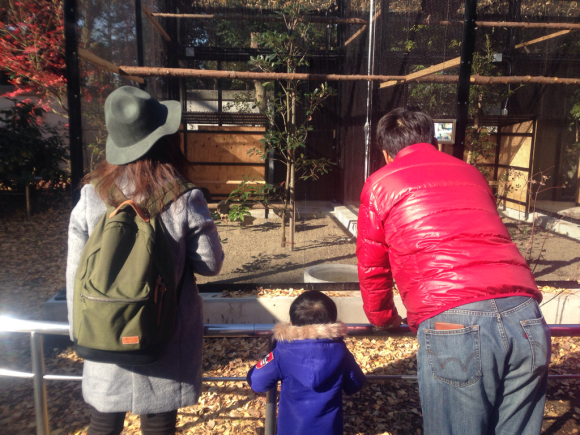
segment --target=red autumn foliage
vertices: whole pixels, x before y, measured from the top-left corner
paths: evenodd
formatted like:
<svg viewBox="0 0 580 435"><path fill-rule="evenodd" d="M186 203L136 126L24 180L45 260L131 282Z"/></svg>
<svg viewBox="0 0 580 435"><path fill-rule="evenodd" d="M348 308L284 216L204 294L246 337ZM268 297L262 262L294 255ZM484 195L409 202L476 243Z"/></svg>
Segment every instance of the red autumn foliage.
<svg viewBox="0 0 580 435"><path fill-rule="evenodd" d="M15 90L2 96L13 97L27 93L33 93L41 98L38 105L47 110L53 110L49 105L50 99L55 101L66 111L66 88L64 46L64 29L62 17L62 0L10 0L4 3L5 7L0 10L0 64L2 68L10 77L10 83L16 86Z"/></svg>

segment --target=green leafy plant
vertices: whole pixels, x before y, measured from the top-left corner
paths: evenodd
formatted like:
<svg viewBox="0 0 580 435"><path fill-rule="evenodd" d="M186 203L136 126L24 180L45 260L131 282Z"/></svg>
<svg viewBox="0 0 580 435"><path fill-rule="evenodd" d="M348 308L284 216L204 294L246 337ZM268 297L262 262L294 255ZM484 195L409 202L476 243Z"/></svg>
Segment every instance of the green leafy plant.
<svg viewBox="0 0 580 435"><path fill-rule="evenodd" d="M228 220L232 222L239 221L242 226L246 216L250 216L251 203L257 201L261 202L266 207L274 189L272 185L267 183L255 184L259 180L256 178L249 178L245 175L243 180L235 190L230 193L227 201L231 203L228 215Z"/></svg>
<svg viewBox="0 0 580 435"><path fill-rule="evenodd" d="M306 150L306 142L308 134L312 129L311 122L313 117L327 99L335 95L335 91L326 83L321 84L310 92L305 91L303 83L296 80L277 80L280 91L275 94L264 104L255 104L269 121L271 127L261 140L262 146L250 150L249 154L259 156L262 161L269 157L282 163L286 168L286 179L282 186L282 196L284 203L282 211L282 246L288 245L292 251L294 242L294 223L296 218L295 191L297 179L316 179L329 172L334 163L327 158L310 158ZM266 72L277 72L282 71L294 74L300 68L308 66L308 54L314 48L316 33L308 23L300 19L307 11L304 0L293 2L280 2L281 8L279 12L284 19L285 31L270 30L256 35L256 42L262 47L272 50L270 55L253 57L250 62L256 69ZM286 217L289 217L290 240L286 242ZM268 81L261 86L272 86Z"/></svg>
<svg viewBox="0 0 580 435"><path fill-rule="evenodd" d="M45 110L35 105L31 102L15 102L11 107L0 111L0 188L4 189L20 191L33 184L39 179L51 183L64 182L68 179L67 163L68 153L61 135L55 128L42 123Z"/></svg>
<svg viewBox="0 0 580 435"><path fill-rule="evenodd" d="M468 128L466 132L466 149L467 151L466 162L477 167L483 175L487 177L489 174L489 167L481 166L479 164L490 160L495 156L496 142L490 139L491 135L490 131L485 128Z"/></svg>
<svg viewBox="0 0 580 435"><path fill-rule="evenodd" d="M492 159L495 155L496 143L490 139L491 132L486 128L480 125L479 120L493 109L497 107L518 89L507 88L503 85L493 86L471 85L469 99L469 115L475 119L475 125L467 129L465 148L467 152L466 157L467 162L477 167L484 176L489 176L489 169L481 164ZM455 116L456 84L421 83L409 86L410 92L409 104L418 105L433 116L443 118ZM481 47L473 56L472 75L495 76L500 75L494 60L494 54L498 51L494 49L490 35L486 34ZM450 49L456 49L462 44L458 41L452 39ZM420 71L426 67L422 65L417 65L414 71ZM450 69L437 74L451 73ZM416 33L423 28L412 28Z"/></svg>
<svg viewBox="0 0 580 435"><path fill-rule="evenodd" d="M566 168L565 175L566 175L563 187L572 190L575 183L574 196L577 203L580 192L580 181L578 181L580 177L580 91L577 90L572 93L572 100L573 106L569 113L571 119L570 128L574 134L573 142L568 144L566 148L565 161Z"/></svg>

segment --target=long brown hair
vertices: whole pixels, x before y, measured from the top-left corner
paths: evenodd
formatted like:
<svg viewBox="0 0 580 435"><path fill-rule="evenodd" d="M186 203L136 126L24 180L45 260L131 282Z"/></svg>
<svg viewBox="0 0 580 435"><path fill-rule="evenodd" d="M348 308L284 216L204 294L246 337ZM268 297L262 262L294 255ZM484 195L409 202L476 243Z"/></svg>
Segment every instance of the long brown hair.
<svg viewBox="0 0 580 435"><path fill-rule="evenodd" d="M187 170L190 165L181 151L181 135L177 132L173 134L165 136L158 140L152 148L141 158L125 165L112 165L105 160L93 171L85 176L82 181L84 184L92 183L96 192L105 203L117 207L122 201L114 195L114 186L118 186L129 179L132 189L130 195L134 198L146 198L159 189L167 182L181 177L189 181Z"/></svg>

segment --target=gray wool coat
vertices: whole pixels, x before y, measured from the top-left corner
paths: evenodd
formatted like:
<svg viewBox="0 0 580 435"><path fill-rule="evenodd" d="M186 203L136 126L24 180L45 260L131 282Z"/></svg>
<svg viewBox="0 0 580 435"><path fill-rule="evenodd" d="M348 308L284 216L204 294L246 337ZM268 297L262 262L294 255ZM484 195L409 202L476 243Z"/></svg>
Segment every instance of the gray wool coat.
<svg viewBox="0 0 580 435"><path fill-rule="evenodd" d="M179 282L184 271L186 256L195 269L186 273L178 309L175 332L162 358L154 364L143 366L123 366L85 361L83 372L82 390L85 401L101 412L119 412L130 411L137 414L166 412L195 404L201 391L203 327L203 304L192 273L209 276L219 274L224 256L215 225L211 217L205 200L200 190L194 190L186 193L162 213L161 218L168 232L175 262L175 282ZM83 248L93 229L106 210L106 205L98 196L91 185L85 185L81 192L81 199L72 212L69 226L67 272L67 297L69 322L72 326L72 309L74 290L74 279Z"/></svg>

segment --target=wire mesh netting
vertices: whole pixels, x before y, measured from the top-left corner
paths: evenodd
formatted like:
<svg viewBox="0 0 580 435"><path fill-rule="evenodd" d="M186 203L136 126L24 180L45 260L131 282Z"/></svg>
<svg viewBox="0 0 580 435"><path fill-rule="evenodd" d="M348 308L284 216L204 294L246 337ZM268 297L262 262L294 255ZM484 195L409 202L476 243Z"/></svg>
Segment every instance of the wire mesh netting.
<svg viewBox="0 0 580 435"><path fill-rule="evenodd" d="M83 48L116 65L157 67L210 71L406 76L406 80L358 81L301 80L296 86L286 79L245 79L211 76L197 77L147 76L142 84L103 70L83 60L83 129L85 171L91 170L104 156L105 127L101 108L106 95L120 85L141 86L158 99L174 99L182 102L184 152L193 166L189 176L204 190L213 210L222 199L238 205L245 197L256 220L266 226L248 227L248 243L257 245L248 259L217 279L224 281L301 280L300 273L307 266L327 261L355 264L353 235L327 216L324 224L315 220L342 205L355 213L365 178L384 164L376 139L376 125L382 116L396 107L417 106L446 127L455 124L457 101L457 85L463 39L464 2L456 0L329 0L294 2L272 1L166 1L144 0L138 2L80 2L78 38ZM470 127L467 134L465 159L479 167L495 190L500 206L529 211L530 179L541 172L546 186L535 199L565 206L578 202L579 118L580 93L576 86L523 83L475 84L471 85L469 100ZM578 78L580 48L577 33L561 26L580 22L580 8L576 2L498 1L479 1L476 20L483 22L500 22L493 26L477 25L471 75L488 76L533 76ZM299 154L305 167L296 171L292 192L285 188L292 182L283 151L263 147L276 131L287 131L289 122L295 130L305 127ZM296 225L296 236L280 249L280 208L293 197L297 205L296 222L285 220L286 225ZM220 228L232 244L238 244L230 223L222 223ZM553 27L511 28L506 22L549 24ZM271 184L269 214L264 216L263 188ZM440 142L441 151L452 152L452 130ZM312 97L325 94L323 104L312 109ZM139 2L143 7L140 32L135 22ZM291 55L280 51L286 42L295 41ZM317 235L317 230L335 225L334 233ZM142 62L139 56L139 41L142 41ZM272 246L264 249L266 238ZM286 254L289 245L296 249Z"/></svg>

